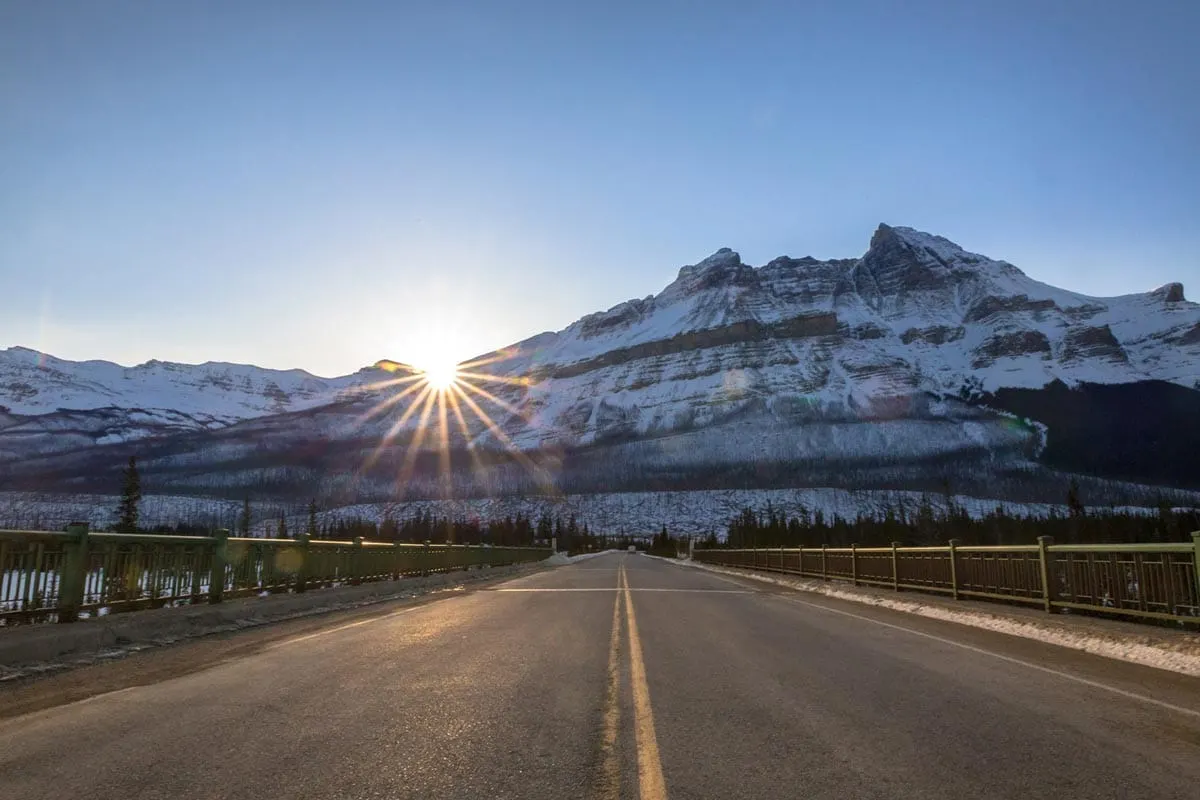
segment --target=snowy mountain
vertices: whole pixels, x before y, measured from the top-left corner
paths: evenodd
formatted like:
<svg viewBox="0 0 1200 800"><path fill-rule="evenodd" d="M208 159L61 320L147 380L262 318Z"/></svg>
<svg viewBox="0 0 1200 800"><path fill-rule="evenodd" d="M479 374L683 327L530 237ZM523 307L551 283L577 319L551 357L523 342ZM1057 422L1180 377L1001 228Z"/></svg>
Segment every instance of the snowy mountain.
<svg viewBox="0 0 1200 800"><path fill-rule="evenodd" d="M412 407L421 395L373 385L390 374L373 368L335 379L224 364L191 366L153 362L129 369L102 362L70 363L15 347L0 356L0 462L12 465L9 475L86 487L99 468L135 451L165 490L227 492L252 484L289 492L338 492L346 501L393 494L476 496L547 489L582 491L792 485L853 475L889 484L929 473L931 464L970 463L979 476L1042 460L1071 470L1089 467L1081 447L1105 445L1106 472L1133 479L1200 480L1194 420L1200 415L1200 305L1186 301L1181 284L1117 298L1093 298L1036 282L1010 264L969 252L942 237L881 224L862 258L823 261L782 257L755 269L728 248L687 267L660 294L626 302L481 358L457 411Z"/></svg>
<svg viewBox="0 0 1200 800"><path fill-rule="evenodd" d="M109 408L163 409L196 418L202 426L303 409L335 401L339 394L362 383L362 373L333 379L319 378L301 370L272 370L251 366L210 362L199 365L152 361L131 368L104 361L71 362L19 346L0 350L0 403L9 413L30 416L65 410L86 410Z"/></svg>
<svg viewBox="0 0 1200 800"><path fill-rule="evenodd" d="M805 416L888 416L898 399L920 394L967 396L1009 388L1040 388L1052 382L1114 384L1161 380L1192 388L1200 385L1200 305L1185 301L1181 284L1171 284L1145 294L1103 299L1072 293L1031 280L1013 265L968 252L944 238L881 224L862 259L826 261L779 258L760 268L747 267L736 253L725 248L693 266L682 267L676 280L659 294L583 318L560 333L535 336L486 369L499 375L530 377L533 383L506 398L527 410L531 422L520 434L524 443L555 436L586 444L618 425L642 433L705 424L731 410L757 402L782 415L803 407Z"/></svg>

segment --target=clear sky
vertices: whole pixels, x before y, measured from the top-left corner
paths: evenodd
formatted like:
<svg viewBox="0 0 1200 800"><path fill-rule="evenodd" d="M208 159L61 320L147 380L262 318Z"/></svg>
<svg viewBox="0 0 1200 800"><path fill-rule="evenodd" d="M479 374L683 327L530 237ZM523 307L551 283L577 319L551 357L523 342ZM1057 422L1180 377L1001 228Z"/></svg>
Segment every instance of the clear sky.
<svg viewBox="0 0 1200 800"><path fill-rule="evenodd" d="M975 251L1011 261L1040 280L1098 296L1143 291L1177 279L1200 292L1200 2L1082 0L899 2L450 2L153 2L6 0L0 3L0 347L21 344L72 359L232 361L340 375L383 357L420 362L441 353L464 359L664 287L681 267L728 245L756 265L778 256L857 257L880 221L940 233Z"/></svg>

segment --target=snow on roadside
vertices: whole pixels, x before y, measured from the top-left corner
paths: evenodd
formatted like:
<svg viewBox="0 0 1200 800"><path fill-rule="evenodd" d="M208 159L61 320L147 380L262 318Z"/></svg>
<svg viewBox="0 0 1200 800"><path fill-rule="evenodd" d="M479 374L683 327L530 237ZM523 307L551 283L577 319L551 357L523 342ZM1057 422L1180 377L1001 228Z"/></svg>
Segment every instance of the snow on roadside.
<svg viewBox="0 0 1200 800"><path fill-rule="evenodd" d="M562 552L558 552L544 560L542 563L553 566L560 566L574 564L600 555L620 551L611 550L578 554L574 556L570 556Z"/></svg>
<svg viewBox="0 0 1200 800"><path fill-rule="evenodd" d="M808 579L767 575L682 560L674 562L713 572L739 576L835 598L961 624L1052 644L1093 654L1192 676L1200 677L1200 637L1177 632L1148 628L1145 634L1081 628L1082 620L1066 621L1060 618L1037 621L1002 612L972 608L951 608L932 602L920 602L907 593L904 599L873 594L841 585Z"/></svg>

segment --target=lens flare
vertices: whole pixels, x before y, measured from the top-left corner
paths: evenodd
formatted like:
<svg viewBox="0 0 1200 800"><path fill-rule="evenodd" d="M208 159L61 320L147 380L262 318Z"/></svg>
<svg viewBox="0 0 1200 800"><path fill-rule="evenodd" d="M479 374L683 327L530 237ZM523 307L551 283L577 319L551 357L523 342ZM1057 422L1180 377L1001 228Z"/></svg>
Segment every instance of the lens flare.
<svg viewBox="0 0 1200 800"><path fill-rule="evenodd" d="M532 421L520 398L533 381L525 376L500 375L483 372L479 368L515 357L518 353L511 349L460 364L448 359L432 359L416 366L390 361L378 362L376 368L397 375L365 386L364 390L377 393L377 402L356 421L360 425L377 418L388 416L387 430L359 468L359 477L363 477L378 464L385 453L405 433L407 441L395 480L396 500L402 502L415 478L419 453L424 449L437 453L438 491L445 500L453 494L452 436L456 437L455 452L465 451L470 457L472 469L482 476L487 470L476 446L480 438L488 438L528 472L544 493L556 494L553 477L547 469L523 452L503 428L507 420L517 420L528 426ZM492 383L513 402L483 388L481 383ZM479 425L468 424L468 413ZM499 411L499 422L491 416Z"/></svg>

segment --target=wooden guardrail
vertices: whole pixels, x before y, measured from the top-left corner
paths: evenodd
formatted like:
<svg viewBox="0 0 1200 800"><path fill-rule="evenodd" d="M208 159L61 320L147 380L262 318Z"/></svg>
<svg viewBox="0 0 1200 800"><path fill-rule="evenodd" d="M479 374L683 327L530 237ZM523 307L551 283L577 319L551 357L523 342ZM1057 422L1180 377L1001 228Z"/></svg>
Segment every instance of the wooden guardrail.
<svg viewBox="0 0 1200 800"><path fill-rule="evenodd" d="M1048 612L1065 609L1087 610L1133 618L1182 621L1200 625L1200 532L1192 534L1192 543L1154 544L1055 545L1050 537L1039 537L1038 544L1022 546L961 546L954 540L942 547L906 547L895 543L890 547L727 549L695 549L693 559L705 563L889 588L946 594L955 597L1038 605Z"/></svg>
<svg viewBox="0 0 1200 800"><path fill-rule="evenodd" d="M552 554L551 548L416 544L365 541L361 538L350 541L232 538L223 530L212 536L147 535L89 532L87 525L71 525L66 532L0 531L0 626L26 622L70 622L84 616L168 605L208 602L266 592L304 591L323 587L386 580L486 565L499 566L542 560Z"/></svg>

